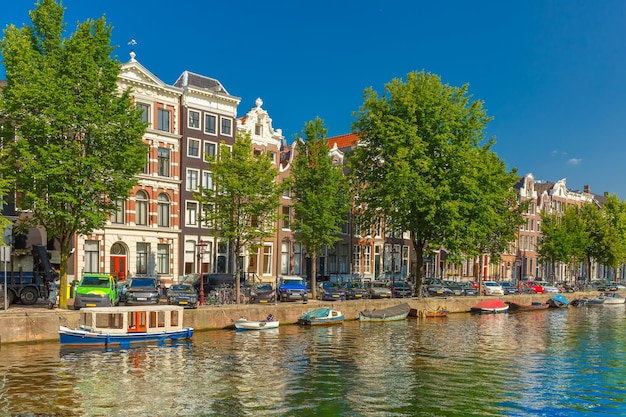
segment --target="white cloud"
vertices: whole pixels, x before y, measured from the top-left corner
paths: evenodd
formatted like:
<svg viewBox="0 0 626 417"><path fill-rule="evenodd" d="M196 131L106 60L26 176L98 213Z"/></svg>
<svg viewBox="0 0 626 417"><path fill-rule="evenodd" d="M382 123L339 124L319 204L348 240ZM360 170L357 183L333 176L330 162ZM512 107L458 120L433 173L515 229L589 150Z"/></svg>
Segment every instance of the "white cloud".
<svg viewBox="0 0 626 417"><path fill-rule="evenodd" d="M578 164L582 163L582 159L580 158L572 158L568 160L568 164L571 165L580 165Z"/></svg>

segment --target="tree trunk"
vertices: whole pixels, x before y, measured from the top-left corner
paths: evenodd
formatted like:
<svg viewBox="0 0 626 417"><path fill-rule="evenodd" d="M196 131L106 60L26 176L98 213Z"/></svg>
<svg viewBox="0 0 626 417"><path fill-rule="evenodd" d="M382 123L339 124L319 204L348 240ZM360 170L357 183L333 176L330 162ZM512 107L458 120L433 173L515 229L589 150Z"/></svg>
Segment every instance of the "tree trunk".
<svg viewBox="0 0 626 417"><path fill-rule="evenodd" d="M72 234L64 234L59 237L60 247L60 271L59 269L60 282L58 292L59 290L59 309L67 309L67 304L68 300L67 295L67 281L68 261L69 257L70 245Z"/></svg>
<svg viewBox="0 0 626 417"><path fill-rule="evenodd" d="M236 296L235 303L240 304L241 291L240 288L241 284L240 275L239 256L238 255L240 251L239 242L230 241L230 243L233 250L233 259L230 261L234 262L235 282L235 298Z"/></svg>
<svg viewBox="0 0 626 417"><path fill-rule="evenodd" d="M418 298L422 297L423 271L425 241L422 239L413 239L412 241L415 249L416 255L415 287Z"/></svg>
<svg viewBox="0 0 626 417"><path fill-rule="evenodd" d="M310 254L311 258L311 297L312 299L316 299L316 279L317 267L316 269L317 263L317 252L314 252Z"/></svg>

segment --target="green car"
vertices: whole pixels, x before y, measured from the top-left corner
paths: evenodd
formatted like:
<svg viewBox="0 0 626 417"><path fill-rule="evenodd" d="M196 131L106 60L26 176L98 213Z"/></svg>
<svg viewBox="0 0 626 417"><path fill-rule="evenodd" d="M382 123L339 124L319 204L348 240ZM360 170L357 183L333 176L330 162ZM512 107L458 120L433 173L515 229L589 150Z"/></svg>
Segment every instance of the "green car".
<svg viewBox="0 0 626 417"><path fill-rule="evenodd" d="M74 305L74 309L78 310L83 307L107 307L119 305L119 298L117 288L117 284L113 276L108 274L88 273L84 274L75 291Z"/></svg>

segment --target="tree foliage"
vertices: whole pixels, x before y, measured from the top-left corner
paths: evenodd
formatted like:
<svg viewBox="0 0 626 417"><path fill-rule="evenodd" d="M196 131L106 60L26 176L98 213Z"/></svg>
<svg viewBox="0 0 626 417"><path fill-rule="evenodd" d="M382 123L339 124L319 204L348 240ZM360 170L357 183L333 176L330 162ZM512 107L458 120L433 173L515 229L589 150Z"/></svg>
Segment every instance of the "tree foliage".
<svg viewBox="0 0 626 417"><path fill-rule="evenodd" d="M230 148L224 144L220 145L219 153L213 157L208 157L208 165L213 174L214 188L202 188L194 196L202 204L203 210L202 221L214 228L221 238L230 242L235 269L235 278L238 304L240 299L240 267L236 257L246 248L251 249L260 247L265 239L274 235L278 208L284 184L276 182L277 172L270 155L266 153L253 153L251 137L249 133L238 133L231 152Z"/></svg>
<svg viewBox="0 0 626 417"><path fill-rule="evenodd" d="M137 182L134 177L146 164L147 148L141 139L146 127L131 102L129 91L119 92L116 84L121 63L112 57L113 48L110 44L111 28L103 18L78 23L75 33L64 39L64 8L54 0L40 0L30 14L32 24L19 28L12 25L5 29L1 45L7 81L0 98L1 115L14 130L10 140L4 141L10 155L3 165L4 174L13 180L16 189L20 191L19 208L32 212L32 222L45 228L49 238L58 238L61 251L61 284L63 289L67 281L67 267L71 238L75 234L87 234L105 225L107 218L116 210L115 202L128 197L130 190ZM66 307L65 291L61 291L61 306Z"/></svg>
<svg viewBox="0 0 626 417"><path fill-rule="evenodd" d="M382 216L391 222L390 228L409 231L417 256L417 290L421 287L424 252L429 246L437 248L443 246L452 253L475 252L486 250L495 252L514 231L519 219L511 191L516 179L516 172L507 172L503 164L491 150L494 141L485 141L485 128L490 120L481 101L472 101L466 84L460 88L442 84L439 76L423 72L409 72L406 82L396 78L385 86L386 94L380 96L370 88L365 91L364 103L357 114L353 129L360 139L359 145L351 155L352 184L355 191L357 205L363 208L365 221Z"/></svg>
<svg viewBox="0 0 626 417"><path fill-rule="evenodd" d="M316 297L316 273L317 257L324 247L330 247L339 239L337 235L341 232L341 225L345 222L350 206L349 188L343 174L341 165L333 165L326 138L327 130L324 126L323 120L318 117L306 123L301 135L302 139L296 142L295 148L296 154L292 172L293 182L296 238L307 250L311 258L312 272L312 297Z"/></svg>

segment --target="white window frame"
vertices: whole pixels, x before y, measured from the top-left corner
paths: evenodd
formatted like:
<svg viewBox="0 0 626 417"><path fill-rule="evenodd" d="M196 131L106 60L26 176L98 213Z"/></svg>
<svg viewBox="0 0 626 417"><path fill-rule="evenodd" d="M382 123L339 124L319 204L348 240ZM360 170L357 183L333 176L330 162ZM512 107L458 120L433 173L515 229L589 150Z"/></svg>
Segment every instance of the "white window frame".
<svg viewBox="0 0 626 417"><path fill-rule="evenodd" d="M217 136L218 132L218 123L219 121L217 116L213 114L208 113L204 113L204 133L208 135ZM210 124L208 123L207 122L207 117L209 117L213 118L215 122L214 127L215 131L211 132L207 130Z"/></svg>
<svg viewBox="0 0 626 417"><path fill-rule="evenodd" d="M220 124L219 126L221 135L224 136L232 137L233 135L233 122L232 118L228 117L220 116ZM225 134L225 122L228 126L228 128L229 132Z"/></svg>
<svg viewBox="0 0 626 417"><path fill-rule="evenodd" d="M213 174L211 171L203 171L202 174L202 187L205 189L214 189Z"/></svg>
<svg viewBox="0 0 626 417"><path fill-rule="evenodd" d="M204 141L203 151L203 155L202 156L205 161L207 160L207 157L212 157L216 155L217 155L218 149L219 144L216 143L211 141ZM208 150L207 148L211 148L209 147L213 147L213 153L211 154Z"/></svg>
<svg viewBox="0 0 626 417"><path fill-rule="evenodd" d="M185 179L186 177L185 185L186 183L186 190L191 191L197 191L198 189L200 175L200 171L197 169L188 168L187 167ZM192 178L191 174L195 172L195 178Z"/></svg>
<svg viewBox="0 0 626 417"><path fill-rule="evenodd" d="M188 113L188 128L196 130L201 130L201 122L202 124L201 118L201 114L199 111L193 110L189 110ZM198 118L197 121L197 126L193 126L192 121L192 114L196 114Z"/></svg>
<svg viewBox="0 0 626 417"><path fill-rule="evenodd" d="M273 249L272 243L263 245L263 250L260 255L261 255L261 260L262 262L260 266L263 275L272 275L272 271Z"/></svg>
<svg viewBox="0 0 626 417"><path fill-rule="evenodd" d="M201 148L202 142L201 140L193 138L187 138L187 156L191 158L197 158L197 159L201 158L202 152ZM196 149L196 154L193 154L191 144L194 143L197 145L195 149Z"/></svg>
<svg viewBox="0 0 626 417"><path fill-rule="evenodd" d="M194 227L198 227L198 208L199 206L197 201L185 201L185 226Z"/></svg>

